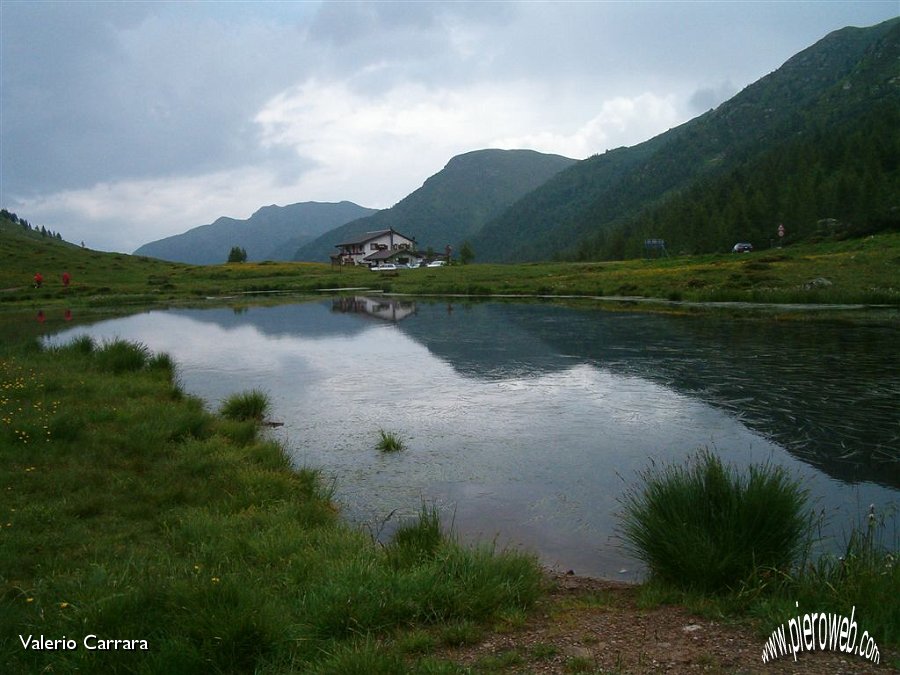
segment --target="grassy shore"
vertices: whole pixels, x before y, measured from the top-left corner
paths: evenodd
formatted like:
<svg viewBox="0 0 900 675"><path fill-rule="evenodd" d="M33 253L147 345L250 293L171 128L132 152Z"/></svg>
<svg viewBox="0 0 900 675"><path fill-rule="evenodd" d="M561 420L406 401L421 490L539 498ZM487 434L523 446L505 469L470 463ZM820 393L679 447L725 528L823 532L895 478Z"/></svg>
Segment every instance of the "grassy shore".
<svg viewBox="0 0 900 675"><path fill-rule="evenodd" d="M292 469L282 448L259 434L267 404L264 392L235 393L215 415L180 389L172 360L121 340L99 345L82 337L65 347L43 348L33 341L0 350L0 489L4 495L0 525L0 672L202 673L434 673L509 672L563 657L563 672L591 672L583 655L566 656L565 646L547 642L521 648L511 660L485 654L471 668L454 663L454 649L527 629L537 613L559 623L545 638L560 633L585 607L559 596L548 605L542 572L531 556L481 547L463 548L448 537L435 510L427 507L384 545L342 522L315 468ZM891 527L884 514L865 514L843 556L761 567L750 549L739 545L727 554L749 562L726 590L704 590L660 575L630 593L636 627L646 608L677 604L716 621L740 622L761 646L766 632L797 613L795 602L807 610L847 613L853 605L883 650L895 650L900 643L900 568L896 543L881 537ZM40 638L65 641L55 651L24 647ZM697 487L681 489L680 471L660 475L677 477L675 489L697 496ZM689 499L688 508L708 510L707 497ZM132 648L96 649L122 639ZM741 522L757 522L752 512L740 511ZM641 495L653 482L635 486L633 496ZM716 489L717 505L731 489Z"/></svg>
<svg viewBox="0 0 900 675"><path fill-rule="evenodd" d="M775 465L751 466L744 474L725 464L714 454L704 449L683 465L651 465L623 497L623 534L629 549L648 566L650 580L640 593L651 605L662 601L677 602L711 615L756 616L767 626L776 626L798 606L838 614L853 606L864 617L869 631L887 646L900 645L900 604L887 599L900 597L900 533L896 531L897 513L876 513L874 504L859 523L849 524L851 532L842 555L810 555L818 532L818 521L800 481Z"/></svg>
<svg viewBox="0 0 900 675"><path fill-rule="evenodd" d="M239 406L241 414L214 415L178 388L171 361L127 342L96 345L85 337L66 347L41 349L31 342L0 355L0 484L4 496L0 532L0 631L2 672L282 673L456 672L452 666L421 654L423 645L455 644L478 636L485 628L519 620L540 594L541 571L532 557L482 548L464 549L442 533L432 511L399 530L393 542L383 546L341 521L315 469L292 470L281 447L257 434L260 406ZM53 651L23 647L27 637L75 641ZM134 640L135 650L88 649L104 640Z"/></svg>
<svg viewBox="0 0 900 675"><path fill-rule="evenodd" d="M270 262L193 266L119 254L95 252L52 239L24 235L19 227L4 221L0 226L0 307L38 308L56 305L104 307L179 302L215 297L317 292L337 288L365 288L394 293L487 296L493 295L628 296L701 302L730 301L781 303L859 303L900 305L900 233L888 233L862 239L792 246L744 254L728 254L598 263L473 264L378 273L362 268L332 268L329 264ZM32 276L39 270L46 280L41 289L31 287ZM67 289L61 284L62 272L69 272L73 281Z"/></svg>
<svg viewBox="0 0 900 675"><path fill-rule="evenodd" d="M84 338L63 349L43 349L26 339L28 330L43 332L32 318L37 309L61 318L64 307L131 312L136 306L204 301L208 296L238 303L353 286L409 294L600 296L639 296L672 300L900 304L900 234L754 253L611 263L550 263L519 265L474 265L400 271L396 276L320 264L252 263L199 267L87 250L54 240L26 235L0 222L0 308L29 317L26 323L7 322L16 340L0 339L0 488L4 495L0 525L0 671L5 672L257 672L461 672L455 664L430 656L447 646L474 643L486 632L521 627L541 592L541 572L531 557L458 546L440 530L438 514L427 509L384 547L342 523L315 469L293 470L280 447L259 435L267 401L264 392L236 392L218 416L179 389L174 363L137 345L116 342L99 346ZM791 572L760 569L727 593L701 592L654 580L637 591L643 604L679 603L711 616L757 617L767 629L792 615L795 601L813 609L866 607L884 646L900 645L900 617L890 599L900 593L897 541L881 542L871 517L863 515L843 559L808 560ZM88 650L81 641L91 633L102 639L147 640L149 652ZM76 649L32 650L20 644L27 637L76 640ZM42 289L30 286L35 270L46 278ZM67 289L60 280L64 270L74 279Z"/></svg>

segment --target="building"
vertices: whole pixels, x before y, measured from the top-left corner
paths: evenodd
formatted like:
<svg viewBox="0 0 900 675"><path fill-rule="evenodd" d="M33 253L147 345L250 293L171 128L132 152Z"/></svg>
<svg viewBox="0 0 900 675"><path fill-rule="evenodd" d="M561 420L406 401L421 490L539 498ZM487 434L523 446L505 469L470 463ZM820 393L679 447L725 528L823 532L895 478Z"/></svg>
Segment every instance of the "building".
<svg viewBox="0 0 900 675"><path fill-rule="evenodd" d="M401 234L391 229L368 232L336 245L339 251L331 256L333 262L342 264L371 265L392 262L396 264L407 264L415 260L420 260L422 256L416 252L417 246L415 239Z"/></svg>

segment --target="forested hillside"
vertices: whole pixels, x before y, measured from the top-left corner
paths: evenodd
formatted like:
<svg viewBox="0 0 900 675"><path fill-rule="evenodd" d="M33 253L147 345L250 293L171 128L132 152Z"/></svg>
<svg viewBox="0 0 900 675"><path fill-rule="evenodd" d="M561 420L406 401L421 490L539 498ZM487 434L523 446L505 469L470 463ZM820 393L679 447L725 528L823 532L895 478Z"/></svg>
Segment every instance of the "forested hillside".
<svg viewBox="0 0 900 675"><path fill-rule="evenodd" d="M728 250L736 241L746 241L761 249L778 241L777 227L785 226L785 243L828 237L857 236L900 227L900 173L897 166L900 155L900 108L882 105L861 117L855 125L837 130L822 129L774 149L725 174L699 180L688 189L667 199L619 227L583 239L573 256L581 260L641 257L645 238L664 238L671 253L698 253Z"/></svg>
<svg viewBox="0 0 900 675"><path fill-rule="evenodd" d="M900 52L900 19L866 29L848 28L831 34L720 107L636 147L619 149L591 158L563 172L493 221L472 242L480 259L513 261L555 258L605 259L641 255L644 238L666 238L670 250L699 252L724 250L739 239L765 245L782 221L792 237L818 234L819 226L851 232L890 225L897 199L897 118L900 107L900 78L896 69Z"/></svg>
<svg viewBox="0 0 900 675"><path fill-rule="evenodd" d="M561 170L575 163L574 159L527 150L503 150L489 149L470 152L452 158L441 171L427 179L423 185L391 208L345 225L300 248L295 255L295 260L312 261L327 261L336 244L366 232L392 228L405 235L415 238L423 250L429 247L442 251L448 243L457 250L464 240L480 231L483 225L503 211L522 196L540 186Z"/></svg>

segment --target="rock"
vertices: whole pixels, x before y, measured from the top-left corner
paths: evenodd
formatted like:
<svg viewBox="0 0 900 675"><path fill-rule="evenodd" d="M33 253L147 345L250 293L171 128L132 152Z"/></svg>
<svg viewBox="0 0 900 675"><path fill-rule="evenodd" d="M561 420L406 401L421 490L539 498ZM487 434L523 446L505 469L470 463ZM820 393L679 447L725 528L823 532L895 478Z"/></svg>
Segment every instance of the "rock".
<svg viewBox="0 0 900 675"><path fill-rule="evenodd" d="M818 278L814 279L807 282L803 285L804 290L809 290L829 287L833 286L833 282L823 277Z"/></svg>
<svg viewBox="0 0 900 675"><path fill-rule="evenodd" d="M593 659L593 654L591 650L582 646L576 645L572 645L564 649L564 651L568 656L580 659Z"/></svg>

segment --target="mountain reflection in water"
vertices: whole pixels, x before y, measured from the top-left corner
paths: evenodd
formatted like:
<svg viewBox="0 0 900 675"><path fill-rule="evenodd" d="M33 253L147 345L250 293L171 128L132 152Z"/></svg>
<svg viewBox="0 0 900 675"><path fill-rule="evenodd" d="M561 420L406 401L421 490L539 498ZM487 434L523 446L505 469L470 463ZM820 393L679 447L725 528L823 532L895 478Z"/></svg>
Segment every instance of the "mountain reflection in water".
<svg viewBox="0 0 900 675"><path fill-rule="evenodd" d="M709 446L737 465L771 460L800 475L820 508L833 518L832 534L839 537L872 502L882 509L895 502L900 486L900 369L895 328L600 311L543 304L416 302L400 298L359 296L284 306L150 312L59 333L57 342L78 334L133 339L174 356L185 388L215 404L230 393L258 386L270 392L274 418L286 424L277 431L298 464L317 465L336 478L337 494L347 516L386 536L396 524L390 513L415 514L423 501L436 501L464 539L482 537L537 550L543 561L590 574L616 576L623 567L633 576L637 567L616 545L618 497L650 461L679 461L699 447ZM408 451L384 455L374 450L379 428L395 432L406 441Z"/></svg>

